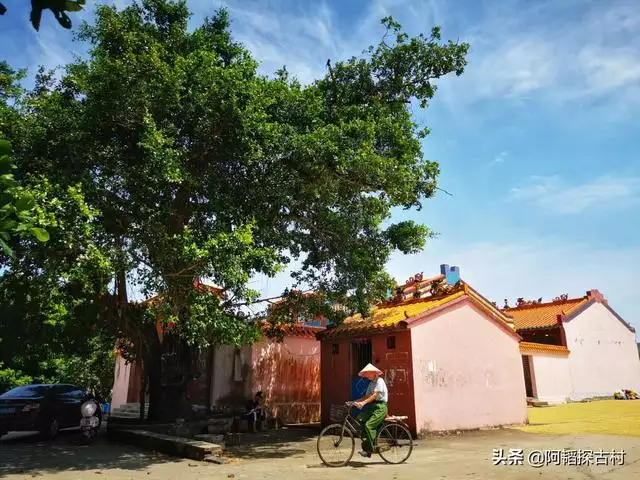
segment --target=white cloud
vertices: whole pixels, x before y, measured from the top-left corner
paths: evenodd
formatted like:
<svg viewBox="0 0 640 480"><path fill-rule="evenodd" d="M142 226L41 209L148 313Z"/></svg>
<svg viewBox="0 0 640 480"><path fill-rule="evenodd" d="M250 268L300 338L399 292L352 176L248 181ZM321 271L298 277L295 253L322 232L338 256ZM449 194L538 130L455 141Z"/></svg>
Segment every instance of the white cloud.
<svg viewBox="0 0 640 480"><path fill-rule="evenodd" d="M606 175L578 185L565 185L558 176L542 177L531 177L528 183L519 187L512 188L510 192L510 199L529 202L552 212L560 214L577 214L593 208L606 209L627 207L637 203L640 199L640 177L618 177L610 175Z"/></svg>
<svg viewBox="0 0 640 480"><path fill-rule="evenodd" d="M640 29L640 12L633 0L615 0L608 2L526 2L517 0L509 2L488 2L493 8L487 8L488 15L471 25L463 34L471 44L470 62L461 81L443 85L449 102L464 105L468 105L480 100L507 99L511 101L532 100L550 102L555 105L573 102L587 103L604 100L612 101L616 107L640 103Z"/></svg>
<svg viewBox="0 0 640 480"><path fill-rule="evenodd" d="M347 30L336 25L336 16L339 12L333 10L324 2L313 3L291 0L273 9L258 1L241 1L229 0L219 3L229 8L234 36L250 49L255 59L260 62L264 73L270 74L283 65L303 83L308 83L325 75L327 60L343 60L360 53L371 44L377 43L385 32L379 20L388 15L406 17L408 12L413 12L408 19L415 22L419 19L423 31L425 23L429 29L438 9L436 2L420 2L416 0L375 0L363 4L363 11L359 13L358 18Z"/></svg>
<svg viewBox="0 0 640 480"><path fill-rule="evenodd" d="M640 313L637 308L637 286L640 282L640 273L636 267L640 262L640 246L613 249L597 248L583 243L569 242L560 238L549 237L530 241L461 243L440 240L432 241L423 252L413 255L393 255L388 265L388 271L400 283L416 273L423 272L427 277L439 273L439 265L444 263L460 266L462 278L487 298L502 305L505 298L513 305L517 298L535 299L542 297L546 302L566 292L571 297L581 297L587 290L598 289L605 295L613 309L640 331ZM292 283L284 272L273 279L259 278L253 286L267 297L278 295Z"/></svg>
<svg viewBox="0 0 640 480"><path fill-rule="evenodd" d="M489 166L493 166L497 164L503 163L506 159L508 155L508 151L503 151L496 155L493 159L489 164Z"/></svg>

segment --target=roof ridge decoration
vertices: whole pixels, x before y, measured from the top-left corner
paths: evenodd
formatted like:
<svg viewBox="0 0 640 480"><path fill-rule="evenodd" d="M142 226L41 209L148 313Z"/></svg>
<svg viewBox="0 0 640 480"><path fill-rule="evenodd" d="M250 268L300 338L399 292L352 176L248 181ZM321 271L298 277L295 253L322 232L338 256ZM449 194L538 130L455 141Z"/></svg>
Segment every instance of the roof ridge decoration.
<svg viewBox="0 0 640 480"><path fill-rule="evenodd" d="M502 310L503 314L513 318L516 331L547 329L556 328L566 322L570 321L592 305L598 303L602 305L631 331L635 332L634 328L612 309L604 295L596 289L590 289L583 297L569 298L566 293L557 297L552 301L544 303L524 304Z"/></svg>
<svg viewBox="0 0 640 480"><path fill-rule="evenodd" d="M533 309L557 305L562 305L582 301L588 298L588 296L569 298L567 294L563 294L562 296L556 297L551 301L543 302L541 297L537 300L525 300L521 297L517 299L517 305L512 307L508 306L508 302L505 298L505 307L502 308L503 311L511 311Z"/></svg>
<svg viewBox="0 0 640 480"><path fill-rule="evenodd" d="M475 307L483 311L484 316L506 332L521 341L521 337L514 330L510 318L494 306L490 302L462 280L458 280L457 284L449 287L444 294L408 299L401 301L380 303L373 308L369 316L364 318L358 314L346 319L343 324L318 333L317 338L332 338L340 334L353 335L374 334L401 329L406 329L418 325L432 316L445 309L465 301L472 303Z"/></svg>

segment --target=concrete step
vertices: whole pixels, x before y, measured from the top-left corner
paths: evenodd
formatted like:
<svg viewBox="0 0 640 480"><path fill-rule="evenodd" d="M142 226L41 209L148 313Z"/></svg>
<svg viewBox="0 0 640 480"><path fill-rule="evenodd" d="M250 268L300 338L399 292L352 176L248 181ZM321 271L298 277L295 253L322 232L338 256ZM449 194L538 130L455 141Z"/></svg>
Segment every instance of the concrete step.
<svg viewBox="0 0 640 480"><path fill-rule="evenodd" d="M139 410L140 407L139 404L123 404L118 407L115 409L132 410ZM149 408L149 404L145 404L144 408L147 409Z"/></svg>
<svg viewBox="0 0 640 480"><path fill-rule="evenodd" d="M111 433L111 437L115 440L134 445L147 449L164 453L171 455L188 458L196 460L204 460L205 457L214 456L221 456L224 449L223 445L216 444L193 439L160 434L142 430L119 430Z"/></svg>
<svg viewBox="0 0 640 480"><path fill-rule="evenodd" d="M120 412L112 412L110 417L119 418L124 418L137 419L140 417L139 414L128 413Z"/></svg>

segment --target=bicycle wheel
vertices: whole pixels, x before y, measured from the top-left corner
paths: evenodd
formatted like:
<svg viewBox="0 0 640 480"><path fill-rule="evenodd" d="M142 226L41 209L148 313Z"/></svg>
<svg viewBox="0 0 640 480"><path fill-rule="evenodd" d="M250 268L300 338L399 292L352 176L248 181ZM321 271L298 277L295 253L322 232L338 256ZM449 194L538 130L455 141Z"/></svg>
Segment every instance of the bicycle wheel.
<svg viewBox="0 0 640 480"><path fill-rule="evenodd" d="M355 440L351 431L341 424L332 424L323 429L320 434L317 441L317 451L320 458L324 464L330 467L338 467L345 466L351 459L354 453L355 447Z"/></svg>
<svg viewBox="0 0 640 480"><path fill-rule="evenodd" d="M407 427L399 423L391 422L393 423L386 423L381 429L377 436L376 442L378 449L378 453L385 462L391 464L400 464L405 462L411 454L413 449L413 442L411 434Z"/></svg>

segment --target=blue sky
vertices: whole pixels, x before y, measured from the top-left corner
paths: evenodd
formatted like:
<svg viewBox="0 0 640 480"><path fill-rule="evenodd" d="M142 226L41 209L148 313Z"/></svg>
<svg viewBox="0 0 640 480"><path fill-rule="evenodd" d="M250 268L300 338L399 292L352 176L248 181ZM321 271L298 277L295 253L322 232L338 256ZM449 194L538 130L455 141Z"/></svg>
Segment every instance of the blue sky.
<svg viewBox="0 0 640 480"><path fill-rule="evenodd" d="M413 110L418 120L429 125L433 133L424 141L424 156L441 164L441 186L452 193L427 201L422 212L397 212L394 218L410 217L425 223L440 234L420 255L393 257L388 268L399 282L421 270L427 275L437 272L441 262L460 266L463 278L488 297L500 302L518 297L550 299L564 293L580 297L587 289L598 288L614 308L638 329L640 320L636 290L640 277L640 143L640 9L633 0L608 1L572 0L538 1L512 0L486 1L363 0L312 2L300 0L272 1L190 1L195 23L222 4L230 9L235 36L251 49L267 74L284 65L304 83L324 74L326 60L353 56L382 37L379 19L391 13L411 33L428 32L433 24L442 25L444 37L471 42L469 65L463 77L449 77L439 82L437 95L428 110ZM50 13L45 13L40 34L29 28L27 2L8 2L9 12L0 22L0 57L33 70L39 64L54 66L85 52L83 46L71 43L71 34L58 27ZM277 295L289 281L286 275L273 279L257 278L254 285L268 295ZM92 1L82 17L91 18Z"/></svg>

